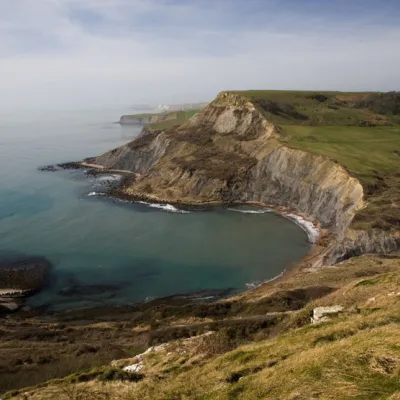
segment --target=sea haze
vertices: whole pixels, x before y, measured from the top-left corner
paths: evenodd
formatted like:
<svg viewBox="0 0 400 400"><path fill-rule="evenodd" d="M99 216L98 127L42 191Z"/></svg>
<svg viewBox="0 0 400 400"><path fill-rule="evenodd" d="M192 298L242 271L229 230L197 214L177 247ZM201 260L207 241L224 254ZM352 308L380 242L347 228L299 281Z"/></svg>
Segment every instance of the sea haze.
<svg viewBox="0 0 400 400"><path fill-rule="evenodd" d="M122 304L144 300L148 298L208 289L234 288L238 290L246 290L246 283L271 279L304 255L309 247L306 233L293 222L273 213L252 213L220 208L207 211L183 212L168 206L126 203L96 195L104 191L104 179L89 178L81 171L40 172L36 169L40 166L80 159L96 155L125 143L137 135L141 129L130 126L124 127L113 123L125 110L91 110L69 111L48 114L30 113L0 115L0 256L21 255L37 255L47 257L53 263L52 283L46 290L30 299L32 305L50 304L53 309L73 308L109 304Z"/></svg>

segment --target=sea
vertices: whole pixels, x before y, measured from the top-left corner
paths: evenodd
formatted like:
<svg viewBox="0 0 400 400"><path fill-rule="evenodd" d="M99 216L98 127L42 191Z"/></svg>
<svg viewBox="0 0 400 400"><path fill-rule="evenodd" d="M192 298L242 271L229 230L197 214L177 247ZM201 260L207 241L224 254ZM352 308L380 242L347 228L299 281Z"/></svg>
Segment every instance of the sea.
<svg viewBox="0 0 400 400"><path fill-rule="evenodd" d="M135 113L135 108L105 108L53 111L0 112L0 258L39 256L47 258L53 265L49 287L27 300L31 306L46 306L52 311L109 305L125 305L165 296L205 291L230 289L240 292L277 276L306 254L310 246L306 232L296 223L269 210L246 207L216 207L199 211L182 209L169 205L124 202L103 196L107 183L121 179L118 175L91 177L81 170L67 170L52 172L38 171L41 166L79 160L100 154L134 139L142 129L137 126L122 126L116 123L122 113Z"/></svg>

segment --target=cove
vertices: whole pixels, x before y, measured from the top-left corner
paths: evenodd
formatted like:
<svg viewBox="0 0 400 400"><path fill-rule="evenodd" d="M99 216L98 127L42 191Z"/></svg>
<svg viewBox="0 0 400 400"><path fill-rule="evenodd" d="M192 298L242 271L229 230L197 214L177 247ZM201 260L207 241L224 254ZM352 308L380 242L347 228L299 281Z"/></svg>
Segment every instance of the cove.
<svg viewBox="0 0 400 400"><path fill-rule="evenodd" d="M107 123L111 119L107 113L91 110L86 113L71 112L70 117L53 115L39 115L33 125L9 119L2 127L3 136L0 151L0 252L4 254L28 254L44 256L53 263L52 281L49 288L28 300L32 306L48 305L54 310L133 303L150 298L209 289L226 289L245 290L249 284L270 279L278 275L308 252L309 245L306 233L295 223L275 213L259 212L255 209L237 209L215 208L202 211L178 212L149 204L130 204L92 194L101 192L104 183L100 177L88 177L81 171L39 172L37 166L79 159L108 150L132 139L139 132L133 128Z"/></svg>

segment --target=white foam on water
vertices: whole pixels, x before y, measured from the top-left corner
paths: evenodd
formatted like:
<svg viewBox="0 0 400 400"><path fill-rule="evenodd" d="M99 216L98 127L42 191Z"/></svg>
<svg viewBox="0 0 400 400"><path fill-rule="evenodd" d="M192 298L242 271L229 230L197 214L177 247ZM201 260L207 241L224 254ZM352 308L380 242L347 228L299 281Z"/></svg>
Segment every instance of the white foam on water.
<svg viewBox="0 0 400 400"><path fill-rule="evenodd" d="M110 174L112 175L104 175L96 177L96 180L99 181L108 181L115 180L113 181L121 180L122 176L120 175L114 174Z"/></svg>
<svg viewBox="0 0 400 400"><path fill-rule="evenodd" d="M229 211L237 212L247 214L260 214L269 213L273 211L269 209L251 210L245 210L232 208L228 208Z"/></svg>
<svg viewBox="0 0 400 400"><path fill-rule="evenodd" d="M276 276L272 278L261 282L262 281L256 281L248 283L245 283L245 286L250 290L256 289L266 283L275 281L276 280L284 275L287 269L286 269Z"/></svg>
<svg viewBox="0 0 400 400"><path fill-rule="evenodd" d="M174 206L170 204L149 203L147 202L139 201L136 203L144 204L152 208L156 208L167 212L177 213L186 214L191 212L189 211L179 209Z"/></svg>
<svg viewBox="0 0 400 400"><path fill-rule="evenodd" d="M312 222L308 221L301 217L297 215L293 214L283 213L282 215L292 220L298 225L306 231L310 243L316 243L318 239L319 233L318 229Z"/></svg>
<svg viewBox="0 0 400 400"><path fill-rule="evenodd" d="M249 290L254 289L255 289L261 286L263 282L258 281L254 281L256 282L245 283L245 285Z"/></svg>
<svg viewBox="0 0 400 400"><path fill-rule="evenodd" d="M95 192L91 192L86 195L90 197L93 196L105 196L105 193Z"/></svg>

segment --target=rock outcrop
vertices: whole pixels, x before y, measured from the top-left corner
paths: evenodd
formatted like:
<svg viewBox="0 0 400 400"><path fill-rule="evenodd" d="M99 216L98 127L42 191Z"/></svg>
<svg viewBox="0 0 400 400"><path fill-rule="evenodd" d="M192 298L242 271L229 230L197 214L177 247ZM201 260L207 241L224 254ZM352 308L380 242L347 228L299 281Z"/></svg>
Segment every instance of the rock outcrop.
<svg viewBox="0 0 400 400"><path fill-rule="evenodd" d="M51 267L50 262L44 258L40 257L26 257L0 262L0 288L4 295L12 295L12 291L18 294L32 294L42 289L46 284Z"/></svg>
<svg viewBox="0 0 400 400"><path fill-rule="evenodd" d="M329 319L333 317L338 315L339 313L343 311L343 307L339 305L335 305L337 306L323 307L318 307L313 310L313 316L311 319L311 323L314 324L329 321Z"/></svg>
<svg viewBox="0 0 400 400"><path fill-rule="evenodd" d="M6 313L16 311L24 305L24 298L32 295L40 291L47 283L51 266L50 262L41 257L21 257L14 259L4 260L0 262L0 315Z"/></svg>
<svg viewBox="0 0 400 400"><path fill-rule="evenodd" d="M124 197L153 199L159 201L196 204L207 203L260 202L268 205L283 207L312 220L333 236L331 249L325 261L332 263L350 256L370 252L386 253L399 248L399 236L392 233L356 231L349 229L355 213L364 206L362 184L343 167L330 159L288 147L280 134L280 129L267 120L261 110L246 97L230 93L221 93L214 101L180 127L144 135L122 147L109 151L93 161L108 168L130 170L140 175L135 182L122 188L119 194Z"/></svg>
<svg viewBox="0 0 400 400"><path fill-rule="evenodd" d="M365 231L349 229L345 233L344 237L337 241L337 244L332 252L328 256L325 261L328 264L333 264L339 261L345 260L351 257L357 256L368 253L385 254L396 252L400 247L400 232L387 232L376 229Z"/></svg>

